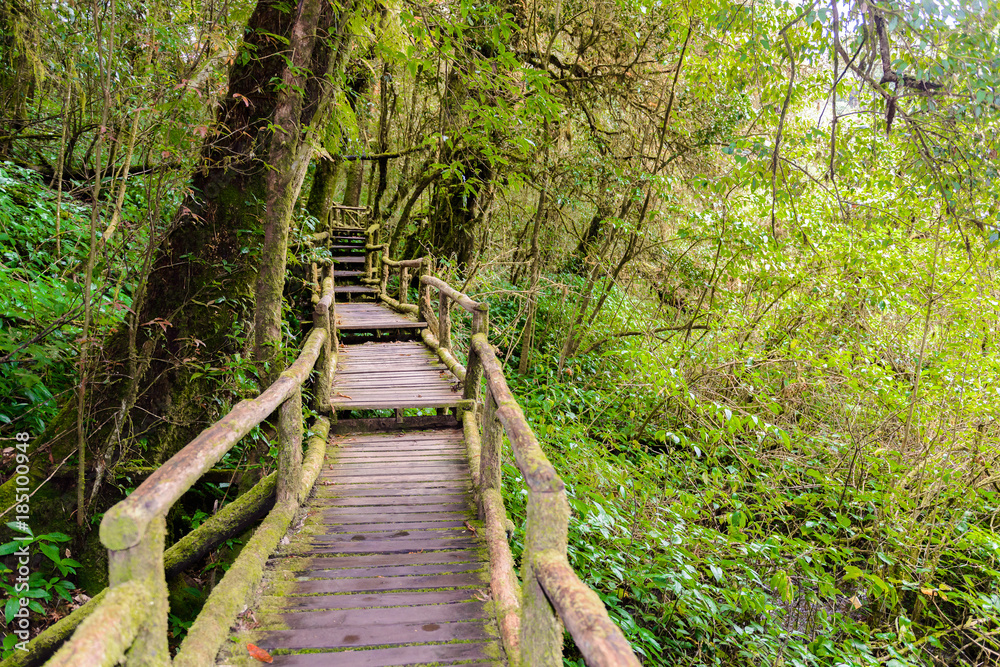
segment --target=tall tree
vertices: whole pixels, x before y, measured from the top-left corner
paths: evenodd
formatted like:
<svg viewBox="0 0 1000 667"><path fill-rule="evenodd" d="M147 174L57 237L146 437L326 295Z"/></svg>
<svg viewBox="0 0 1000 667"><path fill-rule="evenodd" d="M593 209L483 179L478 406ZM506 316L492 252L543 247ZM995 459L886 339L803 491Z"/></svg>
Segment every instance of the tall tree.
<svg viewBox="0 0 1000 667"><path fill-rule="evenodd" d="M320 0L301 0L295 7L279 0L260 0L249 18L242 43L230 69L227 95L219 103L215 125L207 136L190 187L156 253L151 268L138 289L128 324L101 345L94 393L85 422L88 447L98 459L113 459L115 450L128 440L147 442L146 457L153 463L162 461L214 419L218 404L207 399L225 389L219 383L228 365L254 347L261 381L266 382L280 332L280 314L287 240L291 214L312 152L311 129L327 122L332 109L331 96L352 40L347 24L357 9L352 3L338 8ZM69 427L76 417L72 406L66 406L44 437L56 462L71 452L75 442ZM5 483L0 494L0 504L8 505L13 490ZM39 465L31 471L41 482L47 471Z"/></svg>

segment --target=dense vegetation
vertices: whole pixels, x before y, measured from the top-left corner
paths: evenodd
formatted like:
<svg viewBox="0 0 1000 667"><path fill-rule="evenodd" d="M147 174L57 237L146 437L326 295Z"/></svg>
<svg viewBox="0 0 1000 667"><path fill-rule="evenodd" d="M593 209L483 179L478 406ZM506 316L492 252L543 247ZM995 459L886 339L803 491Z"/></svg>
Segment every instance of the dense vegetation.
<svg viewBox="0 0 1000 667"><path fill-rule="evenodd" d="M1000 662L1000 258L1000 43L1000 9L995 2L762 2L631 0L472 4L466 0L319 3L308 44L292 30L304 20L293 2L45 2L14 0L0 7L0 432L4 439L0 512L11 505L17 433L30 433L36 561L32 610L50 618L65 613L75 584L94 592L106 574L93 528L103 511L136 484L135 469L157 465L237 400L254 394L297 340L306 239L335 204L368 205L395 257L435 256L452 282L491 304L492 332L529 419L572 492L571 559L650 665L985 665ZM265 427L224 462L239 473L231 482L201 484L170 519L180 532L275 465ZM177 636L223 556L173 582ZM272 243L289 245L283 326L269 276L286 274ZM519 527L525 517L517 470L508 462L507 508ZM13 573L0 566L8 596Z"/></svg>

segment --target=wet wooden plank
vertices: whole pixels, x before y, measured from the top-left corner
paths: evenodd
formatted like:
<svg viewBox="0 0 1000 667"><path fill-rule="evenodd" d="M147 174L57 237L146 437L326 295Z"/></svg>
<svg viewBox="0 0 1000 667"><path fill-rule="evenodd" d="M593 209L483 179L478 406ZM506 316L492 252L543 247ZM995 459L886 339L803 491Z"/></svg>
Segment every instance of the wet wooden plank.
<svg viewBox="0 0 1000 667"><path fill-rule="evenodd" d="M432 505L448 505L459 503L463 506L471 506L468 495L469 487L463 482L451 482L457 486L447 487L439 485L435 488L419 488L419 482L417 488L409 489L405 495L395 493L388 495L380 488L374 488L361 484L324 484L315 495L315 510L331 510L335 508L347 506L389 506L394 507L421 506L425 509ZM446 507L435 507L436 510L446 510Z"/></svg>
<svg viewBox="0 0 1000 667"><path fill-rule="evenodd" d="M482 622L430 623L398 623L390 626L364 625L355 625L332 628L266 632L260 641L260 647L269 651L277 649L341 648L357 646L382 646L415 642L468 640L481 640L491 638ZM345 664L338 661L338 665Z"/></svg>
<svg viewBox="0 0 1000 667"><path fill-rule="evenodd" d="M292 572L293 575L307 577L311 579L329 578L334 579L344 578L379 577L451 574L461 572L477 571L485 572L486 564L477 561L460 563L435 563L419 565L405 565L370 567L342 568L317 568L297 569Z"/></svg>
<svg viewBox="0 0 1000 667"><path fill-rule="evenodd" d="M401 665L430 664L440 663L444 661L488 660L490 652L496 652L496 642L473 642L457 644L434 644L369 650L298 654L290 654L275 656L273 664L279 667L329 667L333 665L340 667L389 667Z"/></svg>
<svg viewBox="0 0 1000 667"><path fill-rule="evenodd" d="M461 528L468 519L459 518L450 520L398 522L367 524L342 524L326 522L324 530L327 534L342 533L355 533L362 532L370 534L376 534L386 532L442 529L449 528Z"/></svg>
<svg viewBox="0 0 1000 667"><path fill-rule="evenodd" d="M348 593L365 593L397 591L465 588L487 586L484 574L478 570L464 573L433 575L398 576L355 578L321 578L295 582L291 587L292 594L304 595Z"/></svg>
<svg viewBox="0 0 1000 667"><path fill-rule="evenodd" d="M317 541L312 541L301 544L300 552L306 554L337 553L348 554L402 554L418 552L462 550L479 546L477 539L465 538L433 540L427 539L405 541L397 540L370 540L354 542L325 543Z"/></svg>
<svg viewBox="0 0 1000 667"><path fill-rule="evenodd" d="M342 610L318 612L314 611L300 611L259 618L265 629L284 629L291 630L302 629L335 628L347 625L391 625L405 623L452 622L468 620L488 620L488 614L482 602L475 601L435 605L424 605L374 609Z"/></svg>
<svg viewBox="0 0 1000 667"><path fill-rule="evenodd" d="M431 564L453 564L474 562L481 563L483 555L478 551L459 551L376 555L324 555L306 558L291 557L295 564L304 563L309 567L324 570L346 569L362 567L376 568L395 566L413 566ZM290 557L278 557L272 559L273 564L279 566ZM430 602L419 602L422 604Z"/></svg>
<svg viewBox="0 0 1000 667"><path fill-rule="evenodd" d="M469 512L405 512L380 511L371 513L339 512L318 512L309 516L309 522L334 526L349 526L354 524L369 525L379 525L372 522L378 521L384 524L415 522L447 522L456 521L461 522L468 519Z"/></svg>
<svg viewBox="0 0 1000 667"><path fill-rule="evenodd" d="M339 533L334 533L311 536L312 541L319 543L366 542L370 544L374 542L383 542L387 544L399 541L437 541L468 537L471 531L463 527L453 527L440 529L423 529L411 530L401 529L384 534L380 532L353 531L345 534Z"/></svg>

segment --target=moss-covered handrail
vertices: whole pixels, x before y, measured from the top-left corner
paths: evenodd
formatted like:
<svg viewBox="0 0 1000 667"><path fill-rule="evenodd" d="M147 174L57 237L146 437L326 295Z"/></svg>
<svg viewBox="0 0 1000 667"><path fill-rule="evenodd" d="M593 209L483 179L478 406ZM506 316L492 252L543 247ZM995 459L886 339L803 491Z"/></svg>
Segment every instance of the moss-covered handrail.
<svg viewBox="0 0 1000 667"><path fill-rule="evenodd" d="M471 471L490 560L490 581L495 613L508 661L518 667L557 666L562 664L563 628L567 629L590 667L638 667L640 663L623 633L613 622L600 598L575 574L567 558L569 507L563 482L543 452L523 412L509 388L500 363L488 339L488 307L429 274L430 264L426 259L395 262L383 257L382 299L398 310L404 305L408 276L403 271L419 264L424 272L420 279L419 314L428 326L421 334L425 342L464 383L464 399L474 399L478 408L461 413ZM514 562L508 540L508 521L502 495L501 468L502 429L509 440L516 464L528 488L526 535L520 584L514 570ZM452 353L450 303L455 302L472 315L472 330L465 366ZM400 300L391 299L384 294L389 267L400 269ZM430 289L438 290L437 309L435 314ZM480 401L480 383L485 374L486 394Z"/></svg>
<svg viewBox="0 0 1000 667"><path fill-rule="evenodd" d="M205 472L213 467L238 441L269 416L297 390L308 376L318 359L326 338L326 330L312 329L299 357L272 385L256 398L241 401L223 418L203 431L141 484L130 496L113 507L105 514L100 527L100 540L108 548L114 550L128 549L139 543L152 519L165 513Z"/></svg>
<svg viewBox="0 0 1000 667"><path fill-rule="evenodd" d="M500 363L485 334L479 333L472 336L471 349L482 364L487 383L486 414L483 424L482 448L480 468L481 486L499 490L500 478L499 433L495 425L497 419L506 432L518 468L528 488L528 515L524 553L522 559L523 597L521 655L523 665L558 664L555 659L561 660L561 646L557 652L548 638L562 636L561 622L570 633L588 664L595 667L636 666L640 664L623 633L611 620L604 605L596 594L580 580L569 564L567 554L569 509L564 484L542 450L533 431L508 386Z"/></svg>
<svg viewBox="0 0 1000 667"><path fill-rule="evenodd" d="M322 280L322 298L317 299L313 326L298 357L258 398L241 401L224 417L205 430L145 480L133 493L106 513L101 525L100 538L109 551L109 589L56 655L45 665L115 665L123 662L129 667L157 667L178 664L197 666L211 663L254 582L259 578L265 563L318 474L324 453L328 421L318 418L304 466L302 447L303 428L302 386L314 368L318 371L317 393L327 392L336 364L336 327L330 312L333 301L332 273ZM166 514L177 500L255 426L277 411L278 418L279 458L274 490L274 507L218 586L214 588L201 613L197 617L175 661L171 661L167 641L168 600L165 561ZM260 505L261 498L246 500L247 509ZM184 553L198 548L188 544Z"/></svg>

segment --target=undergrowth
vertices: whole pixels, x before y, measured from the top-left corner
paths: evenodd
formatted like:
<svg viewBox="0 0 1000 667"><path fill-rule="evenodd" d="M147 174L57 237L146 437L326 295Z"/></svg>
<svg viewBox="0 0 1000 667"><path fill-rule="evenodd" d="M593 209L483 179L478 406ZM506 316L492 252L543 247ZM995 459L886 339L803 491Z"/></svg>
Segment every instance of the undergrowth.
<svg viewBox="0 0 1000 667"><path fill-rule="evenodd" d="M962 461L922 458L878 439L879 429L863 423L833 421L828 402L863 393L866 373L887 400L906 401L905 386L841 348L837 364L766 363L752 351L714 346L734 357L715 357L712 372L680 336L653 344L641 337L623 339L590 354L571 359L560 374L557 363L561 341L553 335L567 318L565 297L555 288L543 291L540 302L539 347L528 375L519 378L509 362L508 378L546 452L566 482L572 510L568 556L576 572L597 592L646 665L873 665L992 664L1000 612L1000 495L994 485L974 485ZM502 341L501 352L516 359L523 314L514 291L501 284L490 299L494 339ZM506 507L519 529L513 545L517 557L522 547L526 492L508 451L504 468ZM641 305L618 290L595 329L619 330ZM556 276L551 282L574 285L574 276ZM580 655L569 652L565 663L583 665Z"/></svg>

